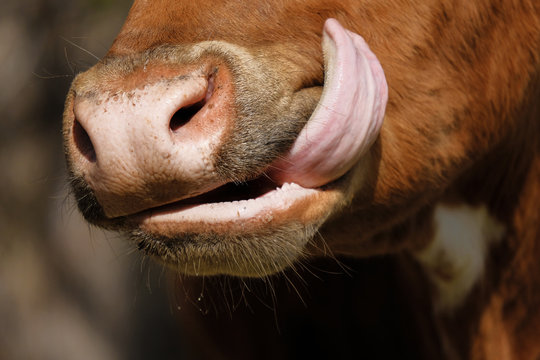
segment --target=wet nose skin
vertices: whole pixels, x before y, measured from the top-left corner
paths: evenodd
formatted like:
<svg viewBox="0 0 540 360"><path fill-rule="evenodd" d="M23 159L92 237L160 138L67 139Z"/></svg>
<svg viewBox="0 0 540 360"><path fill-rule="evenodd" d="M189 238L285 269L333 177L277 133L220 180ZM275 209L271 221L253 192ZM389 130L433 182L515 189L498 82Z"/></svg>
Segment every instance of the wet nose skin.
<svg viewBox="0 0 540 360"><path fill-rule="evenodd" d="M206 192L222 184L214 169L214 157L230 118L230 86L226 86L226 75L223 70L212 73L198 71L158 81L128 90L109 91L98 93L76 94L73 101L73 114L72 135L68 145L74 172L83 177L93 191L108 218L116 217L135 213L142 210ZM218 91L215 84L220 82Z"/></svg>

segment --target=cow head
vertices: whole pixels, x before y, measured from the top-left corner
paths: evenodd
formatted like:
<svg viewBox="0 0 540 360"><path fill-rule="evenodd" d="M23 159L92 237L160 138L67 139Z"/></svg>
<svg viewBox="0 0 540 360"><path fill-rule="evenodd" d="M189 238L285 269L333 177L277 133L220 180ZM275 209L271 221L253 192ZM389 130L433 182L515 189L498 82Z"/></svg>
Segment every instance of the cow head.
<svg viewBox="0 0 540 360"><path fill-rule="evenodd" d="M293 2L266 9L238 3L194 5L184 1L162 5L166 15L154 11L160 4L136 1L123 28L106 57L91 69L77 76L69 92L64 115L65 145L73 189L81 211L88 221L97 225L128 232L142 250L187 273L200 274L225 273L246 276L261 276L281 270L305 254L316 252L308 245L321 225L348 202L363 184L370 161L370 148L377 138L384 113L387 95L386 81L378 60L360 36L346 30L335 20L323 21L331 14L326 10L315 16L310 12L304 19L296 13L298 8Z"/></svg>
<svg viewBox="0 0 540 360"><path fill-rule="evenodd" d="M466 167L482 155L502 132L485 119L500 100L479 98L483 92L462 92L480 77L464 73L458 65L443 71L438 53L428 54L422 46L428 30L406 28L402 40L395 42L398 25L410 23L409 13L390 12L384 5L367 4L361 8L348 1L274 2L269 6L256 1L138 1L134 3L127 20L105 58L88 71L77 76L68 94L64 116L64 139L71 181L81 211L90 223L128 233L143 251L186 273L261 276L282 270L303 256L322 255L325 251L360 256L416 247L430 237L407 237L407 231L381 232L400 225L446 189ZM439 44L427 44L446 52L454 45L453 38L442 38ZM433 9L417 8L418 15L428 19ZM428 231L429 226L416 223L405 225ZM320 233L326 245L316 243ZM388 107L386 78L390 88ZM392 27L383 25L392 18Z"/></svg>

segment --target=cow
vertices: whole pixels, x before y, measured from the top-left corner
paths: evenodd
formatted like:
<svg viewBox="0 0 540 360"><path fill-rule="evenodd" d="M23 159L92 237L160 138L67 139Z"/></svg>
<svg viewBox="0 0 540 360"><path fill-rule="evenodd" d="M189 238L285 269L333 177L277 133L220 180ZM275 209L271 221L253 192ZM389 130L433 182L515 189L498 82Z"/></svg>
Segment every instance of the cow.
<svg viewBox="0 0 540 360"><path fill-rule="evenodd" d="M188 332L208 335L199 342L206 351L213 342L219 350L211 356L238 358L283 358L326 354L333 357L396 357L460 359L538 359L540 355L540 143L540 3L534 0L423 1L281 0L266 1L202 0L135 0L124 24L105 57L92 68L76 76L67 96L63 124L64 143L72 190L84 217L93 225L126 233L142 252L182 274L183 283L198 283L217 278L247 284L257 278L270 280L308 272L311 266L340 261L348 275L323 277L324 282L307 281L305 308L292 305L285 285L272 287L278 325L269 327L287 334L292 317L303 315L304 323L294 341L287 342L255 316L233 314L235 334L211 319L202 319L183 309ZM393 335L379 337L372 354L367 351L369 327L378 328L379 322L393 320ZM340 314L335 322L328 314Z"/></svg>

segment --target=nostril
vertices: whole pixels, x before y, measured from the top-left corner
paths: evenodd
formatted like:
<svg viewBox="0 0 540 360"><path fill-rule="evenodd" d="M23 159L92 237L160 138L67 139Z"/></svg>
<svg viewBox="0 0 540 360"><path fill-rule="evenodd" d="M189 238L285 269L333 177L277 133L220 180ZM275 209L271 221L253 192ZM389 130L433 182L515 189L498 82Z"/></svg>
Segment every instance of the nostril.
<svg viewBox="0 0 540 360"><path fill-rule="evenodd" d="M188 106L181 108L174 113L170 121L169 126L172 131L175 131L190 121L193 116L202 109L205 104L205 100L203 100Z"/></svg>
<svg viewBox="0 0 540 360"><path fill-rule="evenodd" d="M96 162L96 155L94 147L90 138L86 131L77 119L75 119L73 129L73 136L75 145L79 151L88 161L92 162Z"/></svg>
<svg viewBox="0 0 540 360"><path fill-rule="evenodd" d="M174 132L189 122L205 105L209 101L213 94L215 85L214 84L214 79L218 69L214 69L213 73L209 75L207 79L206 90L204 94L200 94L201 97L199 97L197 102L182 107L175 112L171 118L169 124L170 129Z"/></svg>

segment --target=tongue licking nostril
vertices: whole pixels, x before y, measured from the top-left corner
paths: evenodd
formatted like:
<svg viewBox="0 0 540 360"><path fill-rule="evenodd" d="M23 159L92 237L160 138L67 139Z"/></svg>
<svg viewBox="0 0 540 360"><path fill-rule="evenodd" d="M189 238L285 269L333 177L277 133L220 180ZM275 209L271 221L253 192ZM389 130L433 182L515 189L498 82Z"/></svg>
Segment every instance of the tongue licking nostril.
<svg viewBox="0 0 540 360"><path fill-rule="evenodd" d="M325 59L325 84L319 104L289 152L270 167L269 174L278 183L293 182L306 187L319 187L344 175L366 152L378 136L384 115L388 94L387 84L381 65L362 37L345 29L335 19L330 19L325 22L322 45Z"/></svg>

